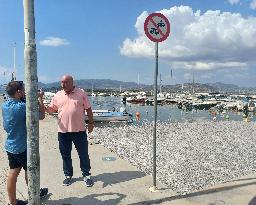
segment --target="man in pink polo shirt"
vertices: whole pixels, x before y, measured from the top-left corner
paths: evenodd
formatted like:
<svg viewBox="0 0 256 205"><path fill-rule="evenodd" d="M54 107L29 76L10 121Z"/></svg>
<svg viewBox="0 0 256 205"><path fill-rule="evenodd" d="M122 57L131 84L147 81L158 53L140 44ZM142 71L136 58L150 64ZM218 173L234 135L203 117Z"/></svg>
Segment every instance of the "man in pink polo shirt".
<svg viewBox="0 0 256 205"><path fill-rule="evenodd" d="M93 131L94 124L93 123L93 116L91 107L90 103L86 94L82 89L76 88L73 84L73 80L72 76L64 75L61 80L62 90L56 93L52 99L50 105L46 108L46 112L51 113L58 112L58 135L59 147L60 151L63 161L63 169L65 178L62 185L67 186L71 184L73 173L72 161L71 157L72 143L73 142L78 153L80 160L80 166L85 183L88 187L92 186L93 182L90 177L90 161L88 151L88 143L85 125L85 109L89 118L88 127L88 131L89 133Z"/></svg>

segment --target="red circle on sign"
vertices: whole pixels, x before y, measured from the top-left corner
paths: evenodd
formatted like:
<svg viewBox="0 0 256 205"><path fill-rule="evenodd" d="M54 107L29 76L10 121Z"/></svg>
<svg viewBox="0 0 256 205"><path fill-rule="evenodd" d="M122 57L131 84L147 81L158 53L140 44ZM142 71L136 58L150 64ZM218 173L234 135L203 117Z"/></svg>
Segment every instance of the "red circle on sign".
<svg viewBox="0 0 256 205"><path fill-rule="evenodd" d="M163 14L159 13L151 13L146 19L144 23L144 30L146 35L151 41L156 42L161 42L165 40L166 40L170 33L170 25L169 21ZM157 17L161 19L165 22L166 28L166 32L164 33L159 27L154 20L154 17ZM151 32L151 31L148 30L148 26L150 23L153 24L153 28L152 28L156 35L161 35L161 37L160 38L156 38Z"/></svg>

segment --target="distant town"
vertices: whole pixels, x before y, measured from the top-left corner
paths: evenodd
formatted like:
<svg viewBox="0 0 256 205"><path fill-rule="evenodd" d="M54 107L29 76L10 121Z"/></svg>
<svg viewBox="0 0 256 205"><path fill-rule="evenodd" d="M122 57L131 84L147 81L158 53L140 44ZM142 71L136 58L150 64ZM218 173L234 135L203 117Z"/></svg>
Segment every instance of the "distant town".
<svg viewBox="0 0 256 205"><path fill-rule="evenodd" d="M243 94L247 95L252 94L256 94L256 87L240 87L236 85L232 84L227 84L219 82L214 83L204 83L206 84L198 83L186 83L171 85L158 85L158 92L179 93L196 93L201 92L214 93L237 94ZM118 94L124 91L136 91L134 92L145 91L149 96L154 89L154 86L152 85L139 84L134 82L126 82L114 80L106 79L83 79L81 80L76 80L75 83L78 87L83 88L89 95L92 91L95 93L105 93L107 94L114 93ZM45 90L45 91L49 91L53 92L60 89L60 83L58 82L51 83L45 84L39 82L39 87Z"/></svg>

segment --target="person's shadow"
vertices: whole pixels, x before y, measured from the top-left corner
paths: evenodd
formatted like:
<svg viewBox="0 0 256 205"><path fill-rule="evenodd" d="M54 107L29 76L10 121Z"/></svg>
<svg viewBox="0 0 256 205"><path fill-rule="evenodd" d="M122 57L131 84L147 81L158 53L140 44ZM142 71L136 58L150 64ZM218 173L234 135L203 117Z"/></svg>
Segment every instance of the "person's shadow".
<svg viewBox="0 0 256 205"><path fill-rule="evenodd" d="M86 196L82 198L75 197L71 197L58 200L49 200L44 203L41 204L44 205L116 205L120 203L122 199L124 199L126 196L122 194L118 193L104 193L100 194L93 194Z"/></svg>
<svg viewBox="0 0 256 205"><path fill-rule="evenodd" d="M103 188L108 186L109 185L117 184L123 182L131 180L138 178L142 178L142 177L146 176L146 174L142 172L138 171L121 171L119 172L109 173L105 173L94 176L92 178L95 183L99 181L103 182ZM73 178L72 184L78 181L83 181L83 178L81 177L77 178Z"/></svg>
<svg viewBox="0 0 256 205"><path fill-rule="evenodd" d="M120 183L131 180L138 178L142 178L142 177L146 176L146 174L142 172L136 171L119 171L121 172L109 173L105 173L98 175L94 177L95 182L99 181L103 182L103 188L109 185L117 184Z"/></svg>
<svg viewBox="0 0 256 205"><path fill-rule="evenodd" d="M84 198L72 197L57 200L53 200L49 199L51 195L46 199L44 201L43 205L104 205L115 205L119 204L120 201L126 197L126 195L118 193L114 193L111 192L107 193L97 194L93 194L83 197ZM97 175L93 177L92 178L95 183L99 182L103 182L102 188L103 186L103 188L109 185L117 184L146 176L146 174L142 172L138 171L122 171L118 172L110 173L105 173ZM82 177L78 178L74 178L72 183L74 183L78 181L83 181Z"/></svg>

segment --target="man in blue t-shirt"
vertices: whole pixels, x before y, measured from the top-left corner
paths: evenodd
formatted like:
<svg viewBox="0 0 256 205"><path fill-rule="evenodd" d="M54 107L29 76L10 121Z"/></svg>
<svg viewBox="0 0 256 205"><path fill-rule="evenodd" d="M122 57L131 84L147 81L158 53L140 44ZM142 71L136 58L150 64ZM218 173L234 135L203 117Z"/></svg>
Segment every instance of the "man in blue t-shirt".
<svg viewBox="0 0 256 205"><path fill-rule="evenodd" d="M27 201L17 200L16 197L16 184L17 178L22 168L25 170L25 180L28 185L27 172L27 141L26 118L26 105L24 100L25 94L24 86L22 81L12 81L6 86L6 91L10 98L3 103L2 108L3 125L5 130L7 133L7 138L5 144L5 149L7 153L8 157L10 170L9 171L7 182L7 189L9 200L10 201L9 205L20 205L27 204ZM39 103L39 109L40 111L39 118L42 119L44 118L45 110L43 104L43 92L40 92L38 97ZM40 189L40 196L46 195L49 189Z"/></svg>

